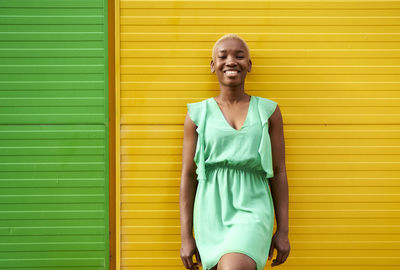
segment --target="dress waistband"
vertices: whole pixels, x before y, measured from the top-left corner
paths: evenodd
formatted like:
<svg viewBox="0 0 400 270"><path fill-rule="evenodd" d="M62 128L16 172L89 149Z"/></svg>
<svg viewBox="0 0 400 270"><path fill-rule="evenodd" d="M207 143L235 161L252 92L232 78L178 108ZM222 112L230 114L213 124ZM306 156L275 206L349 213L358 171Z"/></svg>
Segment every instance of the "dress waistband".
<svg viewBox="0 0 400 270"><path fill-rule="evenodd" d="M220 164L216 163L212 164L207 164L206 162L205 167L207 171L210 170L221 168L226 168L234 170L244 171L250 173L257 174L261 175L266 176L266 172L262 170L258 170L253 168L244 167L236 166L238 165Z"/></svg>

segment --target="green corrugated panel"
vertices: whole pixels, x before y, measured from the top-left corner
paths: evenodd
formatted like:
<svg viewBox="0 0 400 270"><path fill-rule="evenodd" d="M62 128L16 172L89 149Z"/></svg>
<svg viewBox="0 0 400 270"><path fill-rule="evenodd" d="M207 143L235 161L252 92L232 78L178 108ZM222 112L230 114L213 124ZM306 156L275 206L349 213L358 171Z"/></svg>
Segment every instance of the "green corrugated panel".
<svg viewBox="0 0 400 270"><path fill-rule="evenodd" d="M107 2L102 0L90 1L15 1L0 1L0 120L0 269L74 269L109 269L108 208L108 119Z"/></svg>

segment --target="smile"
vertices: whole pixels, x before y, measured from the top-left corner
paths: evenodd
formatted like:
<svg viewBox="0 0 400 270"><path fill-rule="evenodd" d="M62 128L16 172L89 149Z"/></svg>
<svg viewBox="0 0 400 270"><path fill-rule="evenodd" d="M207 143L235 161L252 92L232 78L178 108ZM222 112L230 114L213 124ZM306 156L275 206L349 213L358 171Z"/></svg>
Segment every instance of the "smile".
<svg viewBox="0 0 400 270"><path fill-rule="evenodd" d="M240 72L236 70L228 70L223 72L228 76L235 76Z"/></svg>

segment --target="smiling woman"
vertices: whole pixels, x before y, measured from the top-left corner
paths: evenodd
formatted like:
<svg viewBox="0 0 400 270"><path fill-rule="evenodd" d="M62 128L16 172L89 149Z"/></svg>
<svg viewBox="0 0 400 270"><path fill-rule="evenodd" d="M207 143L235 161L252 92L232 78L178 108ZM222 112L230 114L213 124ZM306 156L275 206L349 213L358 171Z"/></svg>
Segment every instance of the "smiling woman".
<svg viewBox="0 0 400 270"><path fill-rule="evenodd" d="M213 51L211 65L211 72L215 72L218 78L220 83L231 85L236 81L239 85L242 81L244 85L244 81L247 73L251 71L252 63L250 58L250 54L249 49L246 43L240 38L236 35L232 34L228 34L220 38L215 44L212 51Z"/></svg>
<svg viewBox="0 0 400 270"><path fill-rule="evenodd" d="M229 269L260 270L264 269L267 259L272 257L274 248L278 248L278 255L272 266L283 263L289 254L290 248L288 236L288 195L284 156L284 146L282 120L278 104L274 101L261 97L246 94L244 90L245 77L251 70L252 64L248 47L245 41L235 34L228 34L219 39L214 45L210 71L216 74L220 87L220 95L199 102L187 104L188 112L185 120L182 171L180 197L182 245L181 250L181 259L187 269L196 269L201 263L204 270ZM273 238L274 206L277 214L278 228ZM269 185L269 178L275 187L273 194ZM192 257L195 253L198 264L193 263ZM274 178L274 169L280 172ZM192 236L192 221L195 237ZM193 177L197 173L197 182Z"/></svg>

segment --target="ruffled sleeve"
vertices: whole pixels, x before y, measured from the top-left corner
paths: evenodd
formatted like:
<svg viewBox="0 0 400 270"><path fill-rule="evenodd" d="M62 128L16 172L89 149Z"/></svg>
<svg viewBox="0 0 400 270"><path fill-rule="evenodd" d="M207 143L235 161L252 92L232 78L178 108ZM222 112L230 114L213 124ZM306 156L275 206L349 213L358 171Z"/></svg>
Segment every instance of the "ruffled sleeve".
<svg viewBox="0 0 400 270"><path fill-rule="evenodd" d="M266 173L268 179L274 177L273 168L272 154L271 143L269 133L268 120L275 110L278 103L271 100L265 98L259 97L258 104L258 111L260 116L262 127L262 134L260 144L258 150L260 155L261 163L262 167Z"/></svg>
<svg viewBox="0 0 400 270"><path fill-rule="evenodd" d="M197 167L196 171L197 175L197 181L206 180L205 170L204 143L204 131L206 115L206 103L204 99L203 101L194 103L187 103L188 112L190 117L197 127L196 129L198 136L195 154L194 159Z"/></svg>

